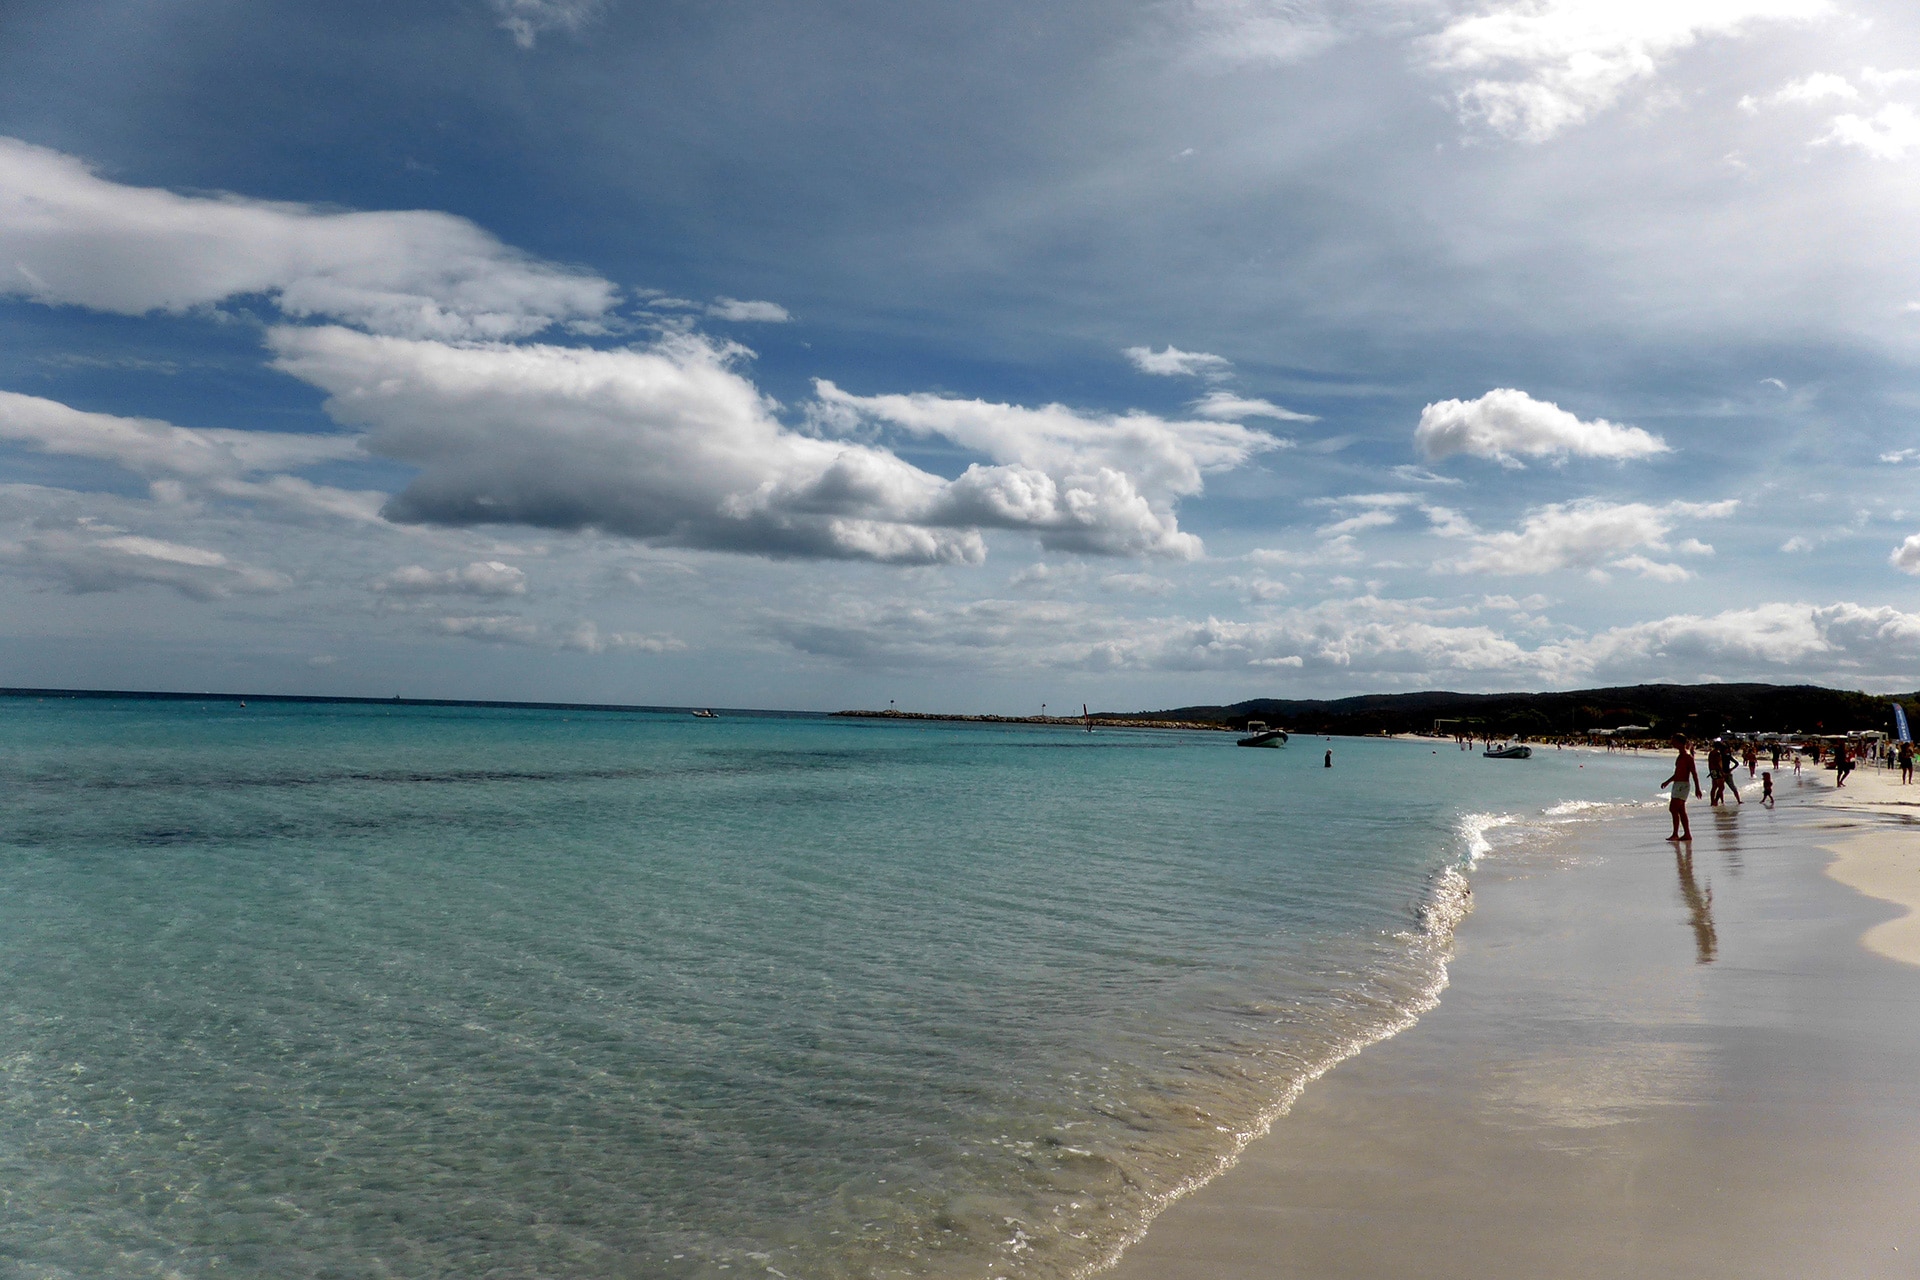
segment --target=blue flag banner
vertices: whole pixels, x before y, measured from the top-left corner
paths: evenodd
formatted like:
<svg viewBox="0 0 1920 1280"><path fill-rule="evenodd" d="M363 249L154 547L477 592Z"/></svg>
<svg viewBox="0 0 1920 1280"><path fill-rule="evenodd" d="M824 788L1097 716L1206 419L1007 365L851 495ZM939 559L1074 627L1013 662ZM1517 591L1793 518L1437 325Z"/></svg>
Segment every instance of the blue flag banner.
<svg viewBox="0 0 1920 1280"><path fill-rule="evenodd" d="M1892 703L1895 718L1898 738L1899 742L1911 742L1907 717L1903 705L1898 703Z"/></svg>

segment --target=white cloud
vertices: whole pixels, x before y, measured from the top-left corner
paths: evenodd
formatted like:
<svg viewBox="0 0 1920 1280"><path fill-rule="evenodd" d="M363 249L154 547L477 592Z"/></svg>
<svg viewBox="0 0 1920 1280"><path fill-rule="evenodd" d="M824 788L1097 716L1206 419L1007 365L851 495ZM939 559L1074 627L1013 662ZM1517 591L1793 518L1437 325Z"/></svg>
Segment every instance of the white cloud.
<svg viewBox="0 0 1920 1280"><path fill-rule="evenodd" d="M820 403L830 413L874 420L913 435L941 437L989 458L996 466L974 466L951 485L953 510L974 524L1034 528L1045 545L1061 549L1113 554L1159 554L1192 559L1201 552L1200 540L1177 529L1175 500L1202 492L1206 475L1236 468L1257 453L1281 446L1276 438L1231 422L1171 421L1142 413L1086 414L1055 404L1036 409L925 394L853 396L826 381L815 381Z"/></svg>
<svg viewBox="0 0 1920 1280"><path fill-rule="evenodd" d="M1309 568L1358 564L1365 559L1351 535L1334 535L1312 550L1298 551L1282 548L1257 548L1247 553L1245 559L1254 564L1291 568Z"/></svg>
<svg viewBox="0 0 1920 1280"><path fill-rule="evenodd" d="M1432 532L1437 536L1447 538L1465 538L1475 536L1478 531L1470 520L1457 510L1439 505L1425 505L1420 509L1430 522Z"/></svg>
<svg viewBox="0 0 1920 1280"><path fill-rule="evenodd" d="M1537 144L1613 105L1632 83L1653 79L1664 62L1703 38L1741 34L1764 22L1810 20L1832 11L1826 0L1504 0L1473 15L1456 19L1425 43L1429 61L1439 70L1473 77L1455 98L1462 118L1508 137Z"/></svg>
<svg viewBox="0 0 1920 1280"><path fill-rule="evenodd" d="M1877 160L1899 160L1920 146L1920 115L1913 106L1903 103L1887 103L1867 117L1852 112L1835 117L1827 134L1816 140L1816 145L1838 145L1855 147Z"/></svg>
<svg viewBox="0 0 1920 1280"><path fill-rule="evenodd" d="M373 585L376 591L398 595L429 595L454 594L495 597L524 595L526 591L526 574L517 567L498 561L475 561L461 568L434 570L418 565L404 566L377 580Z"/></svg>
<svg viewBox="0 0 1920 1280"><path fill-rule="evenodd" d="M1078 603L986 600L957 603L885 603L868 600L834 600L806 618L777 618L769 623L776 637L805 652L871 667L924 669L932 666L1061 669L1089 671L1228 671L1282 667L1327 673L1390 673L1414 683L1468 671L1550 675L1565 665L1565 655L1557 649L1527 650L1484 626L1460 623L1467 610L1440 608L1429 601L1396 601L1364 596L1280 611L1259 621L1121 617Z"/></svg>
<svg viewBox="0 0 1920 1280"><path fill-rule="evenodd" d="M769 301L743 300L720 296L707 309L707 314L722 320L736 322L786 323L792 319L791 314L781 305Z"/></svg>
<svg viewBox="0 0 1920 1280"><path fill-rule="evenodd" d="M183 428L153 419L141 419L81 411L52 400L0 390L0 439L28 446L36 451L106 461L141 475L198 478L228 478L328 461L364 458L356 436Z"/></svg>
<svg viewBox="0 0 1920 1280"><path fill-rule="evenodd" d="M1454 486L1465 484L1461 478L1444 476L1430 470L1409 464L1399 464L1389 469L1394 476L1405 481L1415 483Z"/></svg>
<svg viewBox="0 0 1920 1280"><path fill-rule="evenodd" d="M519 47L530 49L534 46L539 35L554 30L576 32L599 13L603 6L603 0L486 0L499 18L501 27L511 33Z"/></svg>
<svg viewBox="0 0 1920 1280"><path fill-rule="evenodd" d="M1029 531L1047 547L1103 554L1196 556L1200 541L1178 529L1175 502L1202 489L1204 474L1238 465L1275 440L1235 423L1167 421L1144 414L1086 416L1057 405L1034 409L921 395L858 397L818 382L818 419L829 426L875 422L916 435L943 437L992 459L949 482L873 445L802 434L780 425L771 402L730 365L736 350L689 335L672 335L649 349L605 351L537 345L465 344L371 336L336 327L271 330L277 367L329 392L328 411L341 422L368 427L367 451L417 466L421 472L386 508L394 520L451 525L514 523L557 529L592 529L679 545L771 555L852 558L911 563L976 562L985 556L981 528Z"/></svg>
<svg viewBox="0 0 1920 1280"><path fill-rule="evenodd" d="M1139 573L1105 575L1100 580L1100 586L1109 591L1138 595L1163 596L1171 593L1176 585L1168 579L1155 575Z"/></svg>
<svg viewBox="0 0 1920 1280"><path fill-rule="evenodd" d="M1591 499L1545 506L1528 513L1518 529L1475 536L1473 548L1460 558L1435 565L1440 571L1505 575L1539 574L1567 568L1584 568L1596 572L1603 563L1656 578L1672 579L1674 574L1687 575L1679 566L1660 565L1630 553L1646 550L1668 550L1666 537L1680 519L1720 519L1733 514L1738 502L1700 503L1673 502L1659 507L1640 503L1613 504Z"/></svg>
<svg viewBox="0 0 1920 1280"><path fill-rule="evenodd" d="M467 220L437 212L336 212L228 195L189 196L109 182L73 156L0 137L0 293L130 315L192 309L247 295L268 294L283 313L296 318L327 317L379 332L454 339L522 337L561 321L594 320L612 308L617 293L607 280L547 263L511 249Z"/></svg>
<svg viewBox="0 0 1920 1280"><path fill-rule="evenodd" d="M1771 676L1791 675L1795 680L1836 679L1856 685L1862 666L1896 673L1920 657L1920 616L1892 608L1844 602L1820 606L1804 603L1769 603L1710 616L1682 615L1611 629L1573 647L1581 668L1632 671L1665 670L1671 678L1732 678L1752 674Z"/></svg>
<svg viewBox="0 0 1920 1280"><path fill-rule="evenodd" d="M1643 555L1636 554L1609 562L1609 567L1636 574L1643 578L1660 582L1675 583L1690 580L1695 576L1693 572L1676 563L1655 561Z"/></svg>
<svg viewBox="0 0 1920 1280"><path fill-rule="evenodd" d="M812 438L786 429L773 417L771 402L728 364L734 350L688 335L672 335L651 349L602 351L541 345L464 344L369 336L338 327L280 328L269 333L278 368L329 392L328 411L338 420L368 427L368 451L415 465L421 472L387 507L391 519L456 526L507 523L568 530L588 528L686 546L764 554L929 562L977 561L985 554L980 535L960 521L953 486L874 447Z"/></svg>
<svg viewBox="0 0 1920 1280"><path fill-rule="evenodd" d="M1920 68L1898 68L1884 71L1871 67L1864 67L1860 73L1860 80L1878 90L1883 92L1901 85L1920 81Z"/></svg>
<svg viewBox="0 0 1920 1280"><path fill-rule="evenodd" d="M1879 462L1890 464L1899 464L1920 459L1920 449L1910 448L1895 451L1885 452L1879 455Z"/></svg>
<svg viewBox="0 0 1920 1280"><path fill-rule="evenodd" d="M1537 400L1521 390L1500 387L1473 401L1445 400L1424 407L1414 433L1414 444L1430 461L1463 453L1518 467L1520 456L1562 459L1571 456L1623 459L1638 458L1669 451L1664 440L1637 427L1616 424L1602 419L1583 421L1553 403Z"/></svg>
<svg viewBox="0 0 1920 1280"><path fill-rule="evenodd" d="M1815 105L1830 101L1858 101L1861 96L1859 90L1844 77L1830 73L1815 73L1789 83L1774 93L1763 98L1743 97L1739 104L1745 111L1756 112L1763 106L1792 105Z"/></svg>
<svg viewBox="0 0 1920 1280"><path fill-rule="evenodd" d="M254 479L262 473L332 461L366 460L357 436L183 428L161 421L87 412L47 399L0 391L0 439L47 454L85 458L109 463L149 480L154 497L177 503L196 497L214 496L283 508L293 512L363 522L376 520L386 493L329 488L285 473Z"/></svg>
<svg viewBox="0 0 1920 1280"><path fill-rule="evenodd" d="M583 620L570 627L555 627L519 615L497 614L493 615L447 616L435 620L434 627L439 633L490 643L549 649L564 649L593 654L615 651L662 653L685 650L685 643L670 636L602 632L592 620Z"/></svg>
<svg viewBox="0 0 1920 1280"><path fill-rule="evenodd" d="M1911 535L1892 551L1889 557L1889 563L1901 572L1913 575L1920 575L1920 534Z"/></svg>
<svg viewBox="0 0 1920 1280"><path fill-rule="evenodd" d="M1216 419L1236 419L1248 417L1262 417L1285 421L1311 422L1319 420L1315 416L1286 409L1265 399L1244 397L1230 392L1216 390L1193 402L1192 409L1201 416Z"/></svg>
<svg viewBox="0 0 1920 1280"><path fill-rule="evenodd" d="M0 541L0 559L53 579L74 593L108 592L146 585L164 586L195 600L214 600L234 595L279 592L291 585L286 576L235 561L215 550L130 533L82 519L62 528L41 528L16 541Z"/></svg>
<svg viewBox="0 0 1920 1280"><path fill-rule="evenodd" d="M1209 353L1183 351L1170 345L1157 353L1144 345L1126 348L1123 353L1140 372L1158 376L1215 377L1224 375L1231 367L1231 363L1223 357Z"/></svg>
<svg viewBox="0 0 1920 1280"><path fill-rule="evenodd" d="M1394 509L1374 508L1320 527L1315 531L1318 536L1330 538L1358 533L1369 529L1389 526L1397 523L1398 515Z"/></svg>
<svg viewBox="0 0 1920 1280"><path fill-rule="evenodd" d="M684 651L687 647L685 643L674 637L633 633L602 632L593 621L581 621L561 638L561 647L594 654L610 651L661 653Z"/></svg>

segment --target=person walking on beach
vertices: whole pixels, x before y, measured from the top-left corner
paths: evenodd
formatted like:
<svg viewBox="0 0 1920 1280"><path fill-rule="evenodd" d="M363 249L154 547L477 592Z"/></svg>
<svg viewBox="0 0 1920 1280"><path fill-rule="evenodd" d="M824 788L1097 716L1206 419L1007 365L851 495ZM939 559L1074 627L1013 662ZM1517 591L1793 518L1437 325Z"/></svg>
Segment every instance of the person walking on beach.
<svg viewBox="0 0 1920 1280"><path fill-rule="evenodd" d="M1913 745L1909 742L1902 742L1899 747L1898 762L1900 773L1900 780L1903 785L1911 783L1913 779L1914 765L1914 756Z"/></svg>
<svg viewBox="0 0 1920 1280"><path fill-rule="evenodd" d="M1661 786L1669 790L1670 798L1669 806L1673 827L1669 841L1691 841L1691 830L1686 808L1690 787L1692 796L1698 797L1702 794L1695 760L1685 735L1675 735L1670 742L1677 754L1672 774Z"/></svg>
<svg viewBox="0 0 1920 1280"><path fill-rule="evenodd" d="M1835 748L1834 759L1834 765L1836 772L1836 788L1845 787L1846 779L1853 766L1848 749L1844 745L1840 745Z"/></svg>
<svg viewBox="0 0 1920 1280"><path fill-rule="evenodd" d="M1774 790L1771 771L1762 771L1760 775L1762 784L1761 804L1770 809L1774 807Z"/></svg>

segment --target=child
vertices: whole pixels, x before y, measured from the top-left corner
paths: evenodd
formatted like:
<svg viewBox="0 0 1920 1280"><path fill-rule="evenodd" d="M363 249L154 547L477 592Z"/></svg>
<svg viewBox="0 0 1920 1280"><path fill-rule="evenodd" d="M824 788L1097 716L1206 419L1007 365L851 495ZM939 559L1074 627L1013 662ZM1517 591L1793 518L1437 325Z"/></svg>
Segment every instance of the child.
<svg viewBox="0 0 1920 1280"><path fill-rule="evenodd" d="M1774 807L1774 789L1770 771L1761 771L1762 788L1761 802L1763 806L1770 808Z"/></svg>

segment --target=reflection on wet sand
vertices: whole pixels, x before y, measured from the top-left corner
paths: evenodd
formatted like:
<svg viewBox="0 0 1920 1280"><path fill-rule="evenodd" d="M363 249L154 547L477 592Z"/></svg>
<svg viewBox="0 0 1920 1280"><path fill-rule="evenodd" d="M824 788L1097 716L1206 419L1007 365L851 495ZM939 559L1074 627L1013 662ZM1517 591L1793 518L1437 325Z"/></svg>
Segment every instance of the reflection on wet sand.
<svg viewBox="0 0 1920 1280"><path fill-rule="evenodd" d="M1739 835L1740 828L1735 810L1724 806L1713 811L1720 850L1730 875L1739 875L1743 868Z"/></svg>
<svg viewBox="0 0 1920 1280"><path fill-rule="evenodd" d="M1704 891L1695 880L1691 847L1678 845L1674 848L1681 895L1689 910L1691 926L1695 935L1697 952L1696 962L1700 964L1712 963L1717 952L1717 936L1711 913L1712 898L1710 884Z"/></svg>

